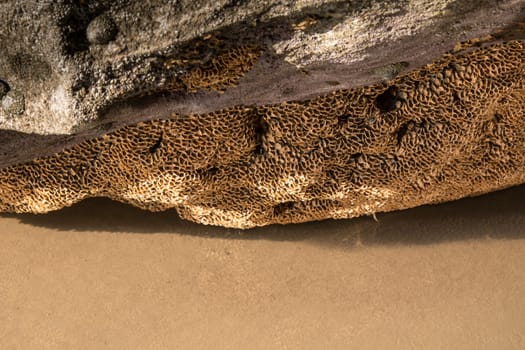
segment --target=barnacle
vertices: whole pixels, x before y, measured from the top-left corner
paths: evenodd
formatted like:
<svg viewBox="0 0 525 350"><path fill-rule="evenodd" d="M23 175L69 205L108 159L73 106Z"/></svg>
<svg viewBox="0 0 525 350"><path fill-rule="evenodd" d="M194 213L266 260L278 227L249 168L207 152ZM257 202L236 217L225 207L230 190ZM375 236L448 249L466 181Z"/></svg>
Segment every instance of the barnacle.
<svg viewBox="0 0 525 350"><path fill-rule="evenodd" d="M153 211L175 208L183 218L206 224L243 228L279 223L288 223L331 218L347 218L451 200L525 182L525 42L511 41L478 48L458 55L449 54L431 64L386 82L370 86L336 91L305 101L296 101L260 106L237 106L208 113L181 116L129 125L101 137L87 140L56 154L0 169L0 211L41 213L61 208L91 196L105 196ZM230 62L219 57L214 63L218 69L208 74L196 69L185 83L190 89L223 88L235 82L222 77L221 62Z"/></svg>

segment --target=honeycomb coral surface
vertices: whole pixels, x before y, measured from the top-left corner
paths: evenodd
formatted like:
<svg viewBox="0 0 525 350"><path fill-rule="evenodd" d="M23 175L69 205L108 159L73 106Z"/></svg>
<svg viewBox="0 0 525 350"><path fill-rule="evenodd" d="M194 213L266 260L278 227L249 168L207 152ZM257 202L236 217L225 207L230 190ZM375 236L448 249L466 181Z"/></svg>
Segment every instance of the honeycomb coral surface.
<svg viewBox="0 0 525 350"><path fill-rule="evenodd" d="M105 196L153 211L175 208L182 217L199 223L239 228L247 228L277 223L284 224L331 218L348 218L451 200L487 192L522 183L525 179L525 42L517 40L446 55L433 63L387 82L364 87L336 91L308 100L256 106L237 106L202 114L173 114L170 118L148 121L126 126L103 136L85 140L58 153L0 169L0 207L1 211L42 213L68 206L87 197ZM208 86L228 86L232 80L223 81L213 72L194 71L211 81L192 85L195 89Z"/></svg>

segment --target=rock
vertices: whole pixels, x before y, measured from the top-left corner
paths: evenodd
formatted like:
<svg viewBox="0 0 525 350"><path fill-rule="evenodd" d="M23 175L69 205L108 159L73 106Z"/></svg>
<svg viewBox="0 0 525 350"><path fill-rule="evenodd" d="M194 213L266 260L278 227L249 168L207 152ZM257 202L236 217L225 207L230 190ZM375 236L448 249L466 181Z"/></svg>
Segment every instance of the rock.
<svg viewBox="0 0 525 350"><path fill-rule="evenodd" d="M3 81L0 80L0 100L6 95L9 90L9 88L8 84Z"/></svg>
<svg viewBox="0 0 525 350"><path fill-rule="evenodd" d="M24 97L22 93L18 91L14 90L9 90L1 100L1 105L4 112L10 116L16 116L24 113L25 108Z"/></svg>
<svg viewBox="0 0 525 350"><path fill-rule="evenodd" d="M334 0L236 1L154 1L24 2L9 0L0 4L0 77L17 89L2 98L0 160L0 211L47 212L91 196L106 196L152 210L175 207L183 217L202 223L244 228L269 224L355 216L437 202L490 191L523 182L523 49L525 4L512 0L436 0L347 2Z"/></svg>
<svg viewBox="0 0 525 350"><path fill-rule="evenodd" d="M106 14L102 14L92 20L89 24L86 30L86 36L88 41L93 44L106 44L113 40L116 36L118 32L117 26L113 20L110 16Z"/></svg>
<svg viewBox="0 0 525 350"><path fill-rule="evenodd" d="M0 169L0 211L29 212L45 212L58 209L88 197L106 196L154 211L176 208L182 217L200 223L240 228L335 218L348 218L449 200L499 189L525 182L525 61L525 43L520 40L481 48L462 55L449 55L409 74L384 83L332 92L308 100L256 106L237 106L208 113L187 115L173 114L168 117L127 126L97 137L91 137L58 153ZM214 72L235 73L225 81L230 82L254 61L245 59L251 51L247 48L211 63L208 70L188 75L188 86L199 88L225 85Z"/></svg>
<svg viewBox="0 0 525 350"><path fill-rule="evenodd" d="M184 113L201 113L241 104L248 105L305 99L336 89L364 86L394 77L393 72L373 73L379 68L405 61L408 71L419 68L451 50L456 43L505 30L525 16L524 4L514 0L485 0L474 3L470 0L428 0L400 1L382 0L349 2L336 0L286 0L278 2L267 0L247 0L239 4L230 0L207 0L196 2L192 0L150 1L128 0L104 1L42 2L7 0L0 4L0 45L3 49L0 59L0 77L24 92L27 113L13 121L0 114L0 128L38 134L70 134L112 121L107 112L122 122L125 118L117 109L131 103L138 107L137 97L149 95L155 98L167 92L182 73L195 68L232 47L257 44L264 53L247 76L242 79L237 89L223 89L220 99L216 93L196 93L192 90L171 92L168 101L147 103L149 107L167 104L161 108Z"/></svg>

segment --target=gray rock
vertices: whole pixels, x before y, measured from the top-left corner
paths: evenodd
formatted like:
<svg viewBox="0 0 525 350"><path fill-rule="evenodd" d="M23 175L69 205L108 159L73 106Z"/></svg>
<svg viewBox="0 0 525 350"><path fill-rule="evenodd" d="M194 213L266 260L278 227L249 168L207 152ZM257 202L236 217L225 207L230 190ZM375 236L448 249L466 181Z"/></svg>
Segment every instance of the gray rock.
<svg viewBox="0 0 525 350"><path fill-rule="evenodd" d="M229 0L195 0L147 1L136 0L55 1L28 1L6 0L0 3L0 77L24 92L25 113L15 118L7 118L6 112L0 109L0 128L30 133L49 134L69 134L94 128L107 123L132 123L138 118L162 117L172 112L187 113L202 113L241 104L246 105L305 99L334 90L373 84L423 66L453 48L457 42L494 33L511 26L525 17L524 1L506 0L394 0L345 1L331 0L247 0L242 2ZM236 88L227 88L220 94L213 91L188 92L169 92L170 84L188 71L207 62L221 51L235 46L252 44L260 46L264 53ZM221 43L215 47L200 45L208 39L218 37ZM407 62L407 71L397 72L395 62ZM164 65L167 60L179 63L166 70ZM141 100L143 95L151 95L146 102ZM190 61L181 56L193 54Z"/></svg>
<svg viewBox="0 0 525 350"><path fill-rule="evenodd" d="M90 22L86 30L86 36L88 41L93 44L106 44L113 40L116 36L118 32L117 26L113 20L110 16L106 14L102 14L97 17Z"/></svg>

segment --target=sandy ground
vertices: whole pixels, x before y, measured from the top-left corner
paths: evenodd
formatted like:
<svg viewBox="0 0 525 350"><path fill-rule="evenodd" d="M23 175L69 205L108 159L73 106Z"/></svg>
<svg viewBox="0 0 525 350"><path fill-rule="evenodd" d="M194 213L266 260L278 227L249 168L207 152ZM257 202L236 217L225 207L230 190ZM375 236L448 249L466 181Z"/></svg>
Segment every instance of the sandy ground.
<svg viewBox="0 0 525 350"><path fill-rule="evenodd" d="M173 212L147 213L128 206L100 199L89 200L67 209L44 216L24 215L0 215L0 349L525 349L525 185L481 197L394 213L378 215L379 224L368 218L271 227L243 232L202 226L180 221Z"/></svg>

